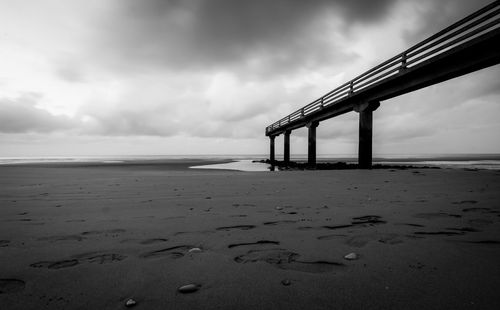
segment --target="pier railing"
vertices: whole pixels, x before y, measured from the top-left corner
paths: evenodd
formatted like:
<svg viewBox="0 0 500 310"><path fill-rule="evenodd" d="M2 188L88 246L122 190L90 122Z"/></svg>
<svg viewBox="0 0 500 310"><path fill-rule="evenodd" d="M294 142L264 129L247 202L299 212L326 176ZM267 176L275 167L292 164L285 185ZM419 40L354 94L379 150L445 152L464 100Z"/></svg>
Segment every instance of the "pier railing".
<svg viewBox="0 0 500 310"><path fill-rule="evenodd" d="M399 74L404 74L406 70L410 69L449 50L457 47L473 39L486 34L500 27L500 1L495 1L489 5L457 22L399 54L367 71L315 100L307 105L270 125L266 129L266 134L273 131L287 126L287 125L319 111L323 109L334 105L351 96Z"/></svg>

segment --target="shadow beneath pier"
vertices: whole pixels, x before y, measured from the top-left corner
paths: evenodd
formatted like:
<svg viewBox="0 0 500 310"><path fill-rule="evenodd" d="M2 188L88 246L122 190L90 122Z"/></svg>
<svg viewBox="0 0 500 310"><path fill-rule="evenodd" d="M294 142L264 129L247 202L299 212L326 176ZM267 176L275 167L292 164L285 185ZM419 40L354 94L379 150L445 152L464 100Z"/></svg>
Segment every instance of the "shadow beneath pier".
<svg viewBox="0 0 500 310"><path fill-rule="evenodd" d="M270 169L271 171L280 170L280 171L285 170L341 170L356 169L360 169L358 164L354 163L338 162L333 163L327 162L318 163L314 164L310 164L306 162L297 162L291 161L287 163L283 161L275 160L273 165L269 159L256 161L253 162L265 163L271 165ZM370 169L396 169L400 170L413 169L440 169L439 167L431 166L425 166L399 165L392 165L374 164Z"/></svg>

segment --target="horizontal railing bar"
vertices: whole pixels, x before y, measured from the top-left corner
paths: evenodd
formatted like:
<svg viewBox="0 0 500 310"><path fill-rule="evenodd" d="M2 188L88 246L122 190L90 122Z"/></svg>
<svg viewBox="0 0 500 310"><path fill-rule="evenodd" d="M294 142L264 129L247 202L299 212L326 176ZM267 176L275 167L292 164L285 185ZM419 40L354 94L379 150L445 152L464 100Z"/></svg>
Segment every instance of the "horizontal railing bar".
<svg viewBox="0 0 500 310"><path fill-rule="evenodd" d="M447 35L432 43L433 44L422 49L412 51L411 53L407 53L407 57L409 58L424 51L429 48L435 47L441 43L454 37L460 34L460 33L464 33L464 29L459 29ZM500 12L500 8L495 11L491 12L487 15L486 15L470 24L466 26L469 27L467 30L471 29L476 26L496 16Z"/></svg>
<svg viewBox="0 0 500 310"><path fill-rule="evenodd" d="M389 70L395 66L401 67L401 63L398 61L399 62L392 63L392 64L382 68L362 78L357 81L356 85L358 85L362 82L371 77L376 76L382 73L387 70Z"/></svg>
<svg viewBox="0 0 500 310"><path fill-rule="evenodd" d="M371 85L384 80L387 76L393 75L393 73L398 72L399 72L400 68L398 67L386 72L382 76L366 81L363 83L359 85L359 90L364 89L366 85L367 86Z"/></svg>
<svg viewBox="0 0 500 310"><path fill-rule="evenodd" d="M324 98L344 87L349 86L350 82L348 82L344 84L327 93L320 98Z"/></svg>
<svg viewBox="0 0 500 310"><path fill-rule="evenodd" d="M329 98L335 95L340 92L345 91L343 90L349 89L350 83L348 83L340 87L336 88L335 91L333 91L322 97L323 99L324 100Z"/></svg>
<svg viewBox="0 0 500 310"><path fill-rule="evenodd" d="M338 99L348 95L350 94L345 92L343 93L337 94L336 96L329 98L327 102L328 102L328 106L330 106L332 102L333 102Z"/></svg>
<svg viewBox="0 0 500 310"><path fill-rule="evenodd" d="M437 54L445 52L445 49L452 46L464 41L464 40L482 32L485 30L490 28L495 25L500 23L500 19L491 22L479 28L453 40L441 46L442 47L438 50L432 50L422 55L407 62L408 66L409 65L418 61L431 55Z"/></svg>
<svg viewBox="0 0 500 310"><path fill-rule="evenodd" d="M356 83L356 82L367 74L368 74L377 69L387 64L388 63L393 61L401 57L401 54L399 54L380 64L365 72L351 80L352 82Z"/></svg>
<svg viewBox="0 0 500 310"><path fill-rule="evenodd" d="M408 53L432 41L453 29L455 29L480 15L481 15L490 10L500 5L500 2L496 1L479 10L475 12L461 20L445 28L437 33L426 39L420 42L406 50L405 52Z"/></svg>

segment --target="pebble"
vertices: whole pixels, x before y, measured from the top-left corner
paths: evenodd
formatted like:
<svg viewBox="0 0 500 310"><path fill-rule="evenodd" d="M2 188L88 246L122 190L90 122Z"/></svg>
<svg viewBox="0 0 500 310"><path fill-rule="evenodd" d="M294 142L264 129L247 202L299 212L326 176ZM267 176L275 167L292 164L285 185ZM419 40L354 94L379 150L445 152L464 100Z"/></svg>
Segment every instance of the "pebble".
<svg viewBox="0 0 500 310"><path fill-rule="evenodd" d="M359 256L355 253L350 253L346 255L345 254L344 259L349 260L355 260L359 258Z"/></svg>
<svg viewBox="0 0 500 310"><path fill-rule="evenodd" d="M287 279L285 279L281 281L281 284L285 286L287 286L291 285L291 281Z"/></svg>
<svg viewBox="0 0 500 310"><path fill-rule="evenodd" d="M125 304L126 307L132 307L136 305L138 303L133 299L128 299Z"/></svg>
<svg viewBox="0 0 500 310"><path fill-rule="evenodd" d="M193 248L192 248L188 250L188 253L198 253L202 252L202 249L197 247Z"/></svg>
<svg viewBox="0 0 500 310"><path fill-rule="evenodd" d="M201 286L202 285L194 284L189 284L182 286L178 288L178 290L179 292L184 294L188 293L192 293L198 291Z"/></svg>

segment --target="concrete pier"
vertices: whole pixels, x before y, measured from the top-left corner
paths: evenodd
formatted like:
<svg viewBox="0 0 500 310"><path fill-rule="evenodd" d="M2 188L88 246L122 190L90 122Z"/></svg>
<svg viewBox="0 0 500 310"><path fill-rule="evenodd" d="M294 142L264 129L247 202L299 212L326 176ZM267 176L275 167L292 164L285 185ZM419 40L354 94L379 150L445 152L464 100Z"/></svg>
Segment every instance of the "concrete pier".
<svg viewBox="0 0 500 310"><path fill-rule="evenodd" d="M290 137L291 131L286 131L284 134L284 162L285 164L289 164L290 160Z"/></svg>
<svg viewBox="0 0 500 310"><path fill-rule="evenodd" d="M354 107L354 110L359 113L359 134L358 157L358 164L359 168L364 169L370 169L372 166L372 144L373 112L380 106L380 102L372 102L359 105Z"/></svg>
<svg viewBox="0 0 500 310"><path fill-rule="evenodd" d="M275 136L269 136L270 140L270 159L271 165L274 165L275 161Z"/></svg>
<svg viewBox="0 0 500 310"><path fill-rule="evenodd" d="M308 129L308 164L311 165L315 165L316 163L316 128L318 127L319 123L320 122L314 121L312 122L311 122L306 125Z"/></svg>

